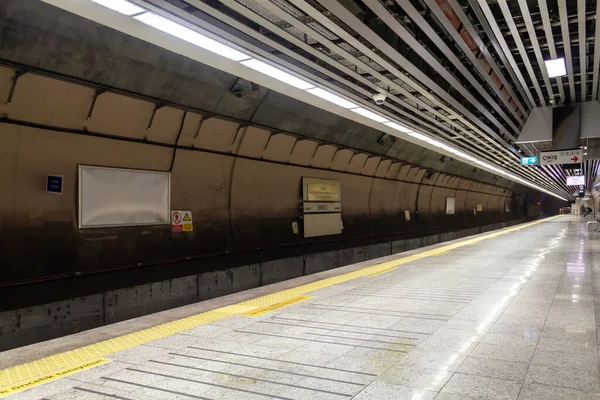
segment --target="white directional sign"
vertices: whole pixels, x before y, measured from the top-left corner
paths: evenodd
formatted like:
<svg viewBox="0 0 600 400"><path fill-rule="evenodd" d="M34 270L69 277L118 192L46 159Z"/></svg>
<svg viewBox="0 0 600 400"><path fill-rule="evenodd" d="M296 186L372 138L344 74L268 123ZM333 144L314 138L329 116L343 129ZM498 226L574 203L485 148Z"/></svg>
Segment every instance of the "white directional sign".
<svg viewBox="0 0 600 400"><path fill-rule="evenodd" d="M539 159L540 165L555 165L566 164L579 163L583 161L582 150L578 149L576 150L555 151L551 152L541 152Z"/></svg>

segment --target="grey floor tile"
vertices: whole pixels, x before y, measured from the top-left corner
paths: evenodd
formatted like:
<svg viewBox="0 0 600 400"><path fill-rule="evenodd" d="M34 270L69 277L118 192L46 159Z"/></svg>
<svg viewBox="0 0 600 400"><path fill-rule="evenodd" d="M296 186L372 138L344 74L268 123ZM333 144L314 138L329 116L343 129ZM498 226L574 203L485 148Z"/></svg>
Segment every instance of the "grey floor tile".
<svg viewBox="0 0 600 400"><path fill-rule="evenodd" d="M481 343L493 344L498 345L521 345L536 346L540 337L536 334L533 334L526 336L520 333L509 333L489 332L481 339Z"/></svg>
<svg viewBox="0 0 600 400"><path fill-rule="evenodd" d="M396 385L378 382L374 382L361 391L360 393L353 398L353 400L371 400L375 399L382 400L416 400L414 399L427 400L434 399L438 392L436 392Z"/></svg>
<svg viewBox="0 0 600 400"><path fill-rule="evenodd" d="M445 323L442 328L456 329L463 330L474 331L478 333L484 333L488 331L493 324L493 322L489 321L468 320L464 319L452 318Z"/></svg>
<svg viewBox="0 0 600 400"><path fill-rule="evenodd" d="M534 383L548 385L559 386L595 392L600 392L600 380L598 374L598 369L593 370L579 369L574 369L562 367L536 364L531 364L525 380L526 383ZM600 393L597 395L600 397Z"/></svg>
<svg viewBox="0 0 600 400"><path fill-rule="evenodd" d="M466 356L451 352L450 353L421 351L415 350L407 354L400 362L400 364L414 368L422 368L443 370L452 371L456 371L458 368L466 358Z"/></svg>
<svg viewBox="0 0 600 400"><path fill-rule="evenodd" d="M525 384L522 389L518 398L518 400L598 400L598 393L586 391L539 384Z"/></svg>
<svg viewBox="0 0 600 400"><path fill-rule="evenodd" d="M373 380L380 374L386 371L390 367L399 361L395 359L383 359L375 358L371 359L360 357L342 356L326 364L327 367L333 368L337 368L349 371L361 372L367 374L371 374L375 376L367 376L363 379Z"/></svg>
<svg viewBox="0 0 600 400"><path fill-rule="evenodd" d="M446 393L459 395L467 397L473 397L481 399L490 399L497 400L504 399L508 400L517 398L521 387L520 383L501 379L456 373L452 377L444 387L441 392L442 394Z"/></svg>
<svg viewBox="0 0 600 400"><path fill-rule="evenodd" d="M543 329L541 333L541 337L546 338L562 340L567 340L583 342L597 342L597 336L596 331L576 330L571 329L567 328L562 328L552 327L548 326Z"/></svg>
<svg viewBox="0 0 600 400"><path fill-rule="evenodd" d="M471 356L478 357L509 361L526 362L530 362L536 347L523 344L500 345L484 343L479 343L475 349L471 352Z"/></svg>
<svg viewBox="0 0 600 400"><path fill-rule="evenodd" d="M142 345L107 355L109 359L120 361L131 364L139 363L162 355L168 353L171 349L151 346Z"/></svg>
<svg viewBox="0 0 600 400"><path fill-rule="evenodd" d="M538 350L559 351L564 351L574 353L584 353L597 354L598 348L596 341L590 342L584 342L571 340L555 339L545 337L540 339L538 346Z"/></svg>
<svg viewBox="0 0 600 400"><path fill-rule="evenodd" d="M188 335L177 334L160 339L156 340L146 343L146 346L158 347L162 348L171 349L181 349L189 346L193 346L202 343L202 339L196 336Z"/></svg>
<svg viewBox="0 0 600 400"><path fill-rule="evenodd" d="M421 368L413 368L403 365L397 365L391 367L382 375L376 381L390 384L404 386L432 391L439 391L451 377L452 373L447 371L441 370Z"/></svg>
<svg viewBox="0 0 600 400"><path fill-rule="evenodd" d="M501 315L496 322L498 323L513 324L535 326L541 329L544 325L546 318L544 317L526 316L518 315Z"/></svg>
<svg viewBox="0 0 600 400"><path fill-rule="evenodd" d="M540 336L542 329L535 325L527 325L506 323L496 322L489 330L490 333L499 333L520 335L521 337L528 338L536 338Z"/></svg>
<svg viewBox="0 0 600 400"><path fill-rule="evenodd" d="M524 362L507 361L475 357L468 357L459 368L458 372L460 373L484 376L501 379L517 381L524 381L529 364Z"/></svg>

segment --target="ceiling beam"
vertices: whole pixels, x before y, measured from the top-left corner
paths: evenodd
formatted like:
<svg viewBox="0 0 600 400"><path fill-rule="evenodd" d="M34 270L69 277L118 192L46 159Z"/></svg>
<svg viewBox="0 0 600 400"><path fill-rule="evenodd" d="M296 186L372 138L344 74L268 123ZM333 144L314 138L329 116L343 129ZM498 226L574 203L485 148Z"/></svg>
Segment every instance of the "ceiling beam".
<svg viewBox="0 0 600 400"><path fill-rule="evenodd" d="M587 101L587 77L586 70L587 72L586 35L586 20L585 16L586 8L586 0L578 0L577 6L578 14L578 26L579 48L579 58L581 82L581 102Z"/></svg>
<svg viewBox="0 0 600 400"><path fill-rule="evenodd" d="M563 39L564 45L565 58L567 70L569 86L570 96L571 102L576 103L577 101L575 91L575 86L573 72L573 67L571 49L569 28L567 11L566 6L566 0L558 0L559 13L559 17L561 22L561 31Z"/></svg>
<svg viewBox="0 0 600 400"><path fill-rule="evenodd" d="M598 101L598 89L600 69L600 18L598 16L595 21L595 33L594 50L593 73L592 96L592 101ZM600 16L600 1L596 1L596 15Z"/></svg>
<svg viewBox="0 0 600 400"><path fill-rule="evenodd" d="M533 84L539 99L542 106L546 106L546 99L543 94L532 66L526 51L523 46L523 43L515 25L513 17L506 1L507 0L498 0L498 2L506 23L512 35L529 76Z"/></svg>
<svg viewBox="0 0 600 400"><path fill-rule="evenodd" d="M545 67L544 59L542 55L538 40L536 31L533 24L530 14L529 8L526 0L519 0L519 4L521 12L527 28L528 34L530 38L539 67L543 77L551 104L555 104L555 102L553 90L549 80L549 76Z"/></svg>
<svg viewBox="0 0 600 400"><path fill-rule="evenodd" d="M547 5L547 0L538 0L539 7L543 24L545 35L549 52L552 59L558 58L554 41L553 33L548 10ZM565 101L565 96L563 84L562 77L557 77L558 91L559 89L560 97L559 104L563 104ZM540 64L540 67L545 70L545 64ZM546 73L547 76L547 70Z"/></svg>
<svg viewBox="0 0 600 400"><path fill-rule="evenodd" d="M428 37L477 91L496 111L509 126L513 129L513 133L518 136L520 129L498 104L498 99L504 103L508 110L511 110L515 119L523 124L517 114L502 95L497 86L493 81L487 71L485 71L470 49L466 45L456 30L452 26L448 27L449 22L437 4L433 1L426 1L429 7L446 29L450 28L449 32L457 44L461 48L472 64L478 71L480 75L496 93L497 99L492 98L489 94L489 89L484 88L458 58L445 42L427 22L419 12L410 2L401 0L396 0L396 2Z"/></svg>
<svg viewBox="0 0 600 400"><path fill-rule="evenodd" d="M514 91L513 84L509 83L498 65L486 46L468 17L464 12L457 0L448 0L449 3L465 28L471 37L477 45L479 50L483 55L501 81L503 85L507 90L512 98L518 106L525 117L529 115L531 105L524 105ZM520 93L525 102L527 100L525 95L521 89ZM517 78L510 77L516 82ZM431 2L433 0L426 0L427 2Z"/></svg>
<svg viewBox="0 0 600 400"><path fill-rule="evenodd" d="M475 10L479 10L483 14L480 18L483 26L484 22L489 26L491 32L488 32L488 36L492 42L492 43L497 42L500 48L496 50L500 57L506 60L505 64L509 70L512 70L525 93L532 107L537 107L537 103L533 97L533 96L508 46L492 12L486 0L470 0L471 5Z"/></svg>

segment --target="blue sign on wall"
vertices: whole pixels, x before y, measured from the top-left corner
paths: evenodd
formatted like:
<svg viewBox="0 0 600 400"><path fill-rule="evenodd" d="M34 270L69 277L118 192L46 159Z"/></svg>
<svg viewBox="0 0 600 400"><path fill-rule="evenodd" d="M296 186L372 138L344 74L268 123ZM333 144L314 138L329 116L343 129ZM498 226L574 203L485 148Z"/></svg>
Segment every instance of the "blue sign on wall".
<svg viewBox="0 0 600 400"><path fill-rule="evenodd" d="M46 192L49 193L62 194L63 192L63 176L61 175L47 175L46 178Z"/></svg>
<svg viewBox="0 0 600 400"><path fill-rule="evenodd" d="M538 158L536 157L523 157L525 158L521 158L521 165L538 165Z"/></svg>

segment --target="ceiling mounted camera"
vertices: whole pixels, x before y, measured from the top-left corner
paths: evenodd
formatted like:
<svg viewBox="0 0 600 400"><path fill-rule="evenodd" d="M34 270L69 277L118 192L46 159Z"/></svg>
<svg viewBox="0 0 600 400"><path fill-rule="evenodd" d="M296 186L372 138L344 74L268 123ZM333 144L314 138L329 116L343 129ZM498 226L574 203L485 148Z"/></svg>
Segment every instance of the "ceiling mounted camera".
<svg viewBox="0 0 600 400"><path fill-rule="evenodd" d="M378 93L374 95L373 94L373 99L377 105L381 105L385 102L386 98L386 95L384 94Z"/></svg>

